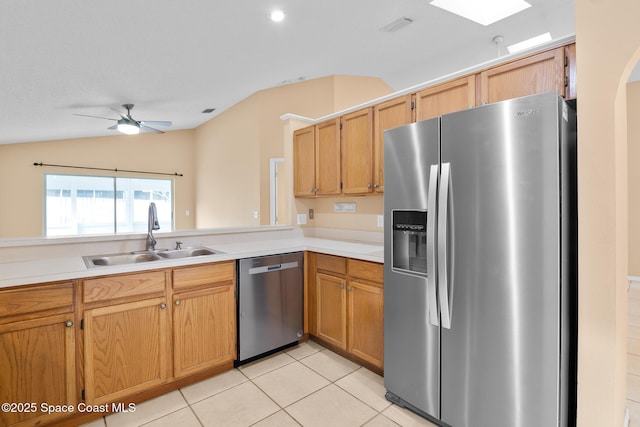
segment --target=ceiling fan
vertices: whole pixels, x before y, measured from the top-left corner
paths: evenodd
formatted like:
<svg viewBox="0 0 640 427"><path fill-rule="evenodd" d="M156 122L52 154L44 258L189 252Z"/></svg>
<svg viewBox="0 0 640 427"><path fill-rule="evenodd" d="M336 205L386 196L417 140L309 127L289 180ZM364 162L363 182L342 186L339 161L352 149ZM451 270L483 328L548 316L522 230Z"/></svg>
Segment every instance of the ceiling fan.
<svg viewBox="0 0 640 427"><path fill-rule="evenodd" d="M110 120L118 122L115 124L107 129L114 129L128 135L137 134L141 132L165 133L148 125L159 126L172 126L172 121L138 121L132 118L131 114L134 104L123 104L122 106L127 110L126 114L116 109L110 108L122 117L119 119L81 114L73 114L79 116Z"/></svg>

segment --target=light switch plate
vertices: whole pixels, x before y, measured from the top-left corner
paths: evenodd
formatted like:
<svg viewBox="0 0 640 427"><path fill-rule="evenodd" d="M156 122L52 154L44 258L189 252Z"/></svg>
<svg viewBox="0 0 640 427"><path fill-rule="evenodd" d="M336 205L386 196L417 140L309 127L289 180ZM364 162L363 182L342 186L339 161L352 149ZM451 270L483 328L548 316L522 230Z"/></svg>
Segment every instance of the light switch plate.
<svg viewBox="0 0 640 427"><path fill-rule="evenodd" d="M297 223L298 225L302 225L307 224L307 215L305 214L297 214Z"/></svg>
<svg viewBox="0 0 640 427"><path fill-rule="evenodd" d="M383 228L384 226L384 216L382 215L377 215L377 227Z"/></svg>

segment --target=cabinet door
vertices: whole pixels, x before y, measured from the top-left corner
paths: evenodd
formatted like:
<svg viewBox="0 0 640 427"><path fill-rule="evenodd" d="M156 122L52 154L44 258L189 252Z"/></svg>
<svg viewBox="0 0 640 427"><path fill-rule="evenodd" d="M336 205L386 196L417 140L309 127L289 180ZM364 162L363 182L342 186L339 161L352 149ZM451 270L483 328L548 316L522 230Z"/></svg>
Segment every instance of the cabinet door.
<svg viewBox="0 0 640 427"><path fill-rule="evenodd" d="M102 404L143 390L150 389L166 382L168 374L167 311L164 298L155 298L131 303L121 304L85 311L85 396L88 404Z"/></svg>
<svg viewBox="0 0 640 427"><path fill-rule="evenodd" d="M565 98L569 100L570 99L576 99L577 95L577 83L576 76L577 78L576 59L576 44L574 43L564 47L565 63Z"/></svg>
<svg viewBox="0 0 640 427"><path fill-rule="evenodd" d="M337 277L320 273L316 274L316 282L317 290L316 294L317 302L317 327L318 337L339 348L346 350L347 346L346 319L346 291L344 283L344 279Z"/></svg>
<svg viewBox="0 0 640 427"><path fill-rule="evenodd" d="M373 154L373 109L370 108L345 115L341 120L342 125L341 134L341 145L340 145L342 160L341 168L342 172L342 194L364 194L372 192Z"/></svg>
<svg viewBox="0 0 640 427"><path fill-rule="evenodd" d="M379 368L383 367L384 324L383 305L383 291L381 287L352 280L348 282L348 316L349 344L348 351L354 355L373 364Z"/></svg>
<svg viewBox="0 0 640 427"><path fill-rule="evenodd" d="M236 339L235 304L235 294L233 285L220 285L206 290L174 295L173 310L174 377L179 378L209 368L226 363L231 362L235 359Z"/></svg>
<svg viewBox="0 0 640 427"><path fill-rule="evenodd" d="M315 179L316 172L315 169L315 127L311 126L294 132L294 195L297 197L311 197L315 195L315 188L316 184Z"/></svg>
<svg viewBox="0 0 640 427"><path fill-rule="evenodd" d="M483 104L496 102L509 99L552 91L556 91L560 96L565 96L565 74L564 65L565 61L564 46L556 49L541 53L481 72L481 100Z"/></svg>
<svg viewBox="0 0 640 427"><path fill-rule="evenodd" d="M384 193L384 131L392 128L411 123L412 120L411 95L405 96L382 103L374 107L374 166L373 173L374 191L380 193Z"/></svg>
<svg viewBox="0 0 640 427"><path fill-rule="evenodd" d="M333 119L316 126L316 144L315 148L316 170L316 195L333 195L340 194L341 187L340 160L340 138L339 119Z"/></svg>
<svg viewBox="0 0 640 427"><path fill-rule="evenodd" d="M73 313L69 313L37 319L17 322L0 325L0 403L11 402L20 404L35 403L38 407L16 408L17 409L27 409L14 412L0 411L0 425L39 425L67 415L66 413L55 413L49 414L40 412L40 404L45 403L49 405L76 405L75 378L75 329L72 322Z"/></svg>
<svg viewBox="0 0 640 427"><path fill-rule="evenodd" d="M475 76L469 76L422 90L416 94L416 121L421 121L436 117L453 112L463 110L475 106L476 92Z"/></svg>

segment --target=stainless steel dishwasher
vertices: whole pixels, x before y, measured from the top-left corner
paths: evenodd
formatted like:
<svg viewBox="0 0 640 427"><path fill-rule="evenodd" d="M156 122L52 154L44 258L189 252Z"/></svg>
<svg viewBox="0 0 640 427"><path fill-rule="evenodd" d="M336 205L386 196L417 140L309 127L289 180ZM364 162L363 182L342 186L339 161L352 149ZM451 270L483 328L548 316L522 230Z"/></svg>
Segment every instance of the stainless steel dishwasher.
<svg viewBox="0 0 640 427"><path fill-rule="evenodd" d="M303 336L303 269L304 257L302 252L242 259L238 263L238 358L237 365L253 360L265 354L297 342Z"/></svg>

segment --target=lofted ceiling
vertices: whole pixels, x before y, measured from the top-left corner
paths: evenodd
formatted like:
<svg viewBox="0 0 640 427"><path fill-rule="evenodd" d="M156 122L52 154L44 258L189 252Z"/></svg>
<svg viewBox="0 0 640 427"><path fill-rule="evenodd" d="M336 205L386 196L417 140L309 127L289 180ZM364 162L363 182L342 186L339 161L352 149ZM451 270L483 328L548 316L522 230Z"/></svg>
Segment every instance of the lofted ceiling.
<svg viewBox="0 0 640 427"><path fill-rule="evenodd" d="M194 128L257 91L288 83L331 75L355 75L379 77L397 91L443 75L496 58L499 50L492 40L497 34L504 37L502 53L506 54L505 46L548 31L555 40L575 34L573 0L527 0L533 6L516 15L485 27L430 5L430 0L226 0L109 0L1 0L0 5L0 144L110 135L117 131L105 129L116 122L79 117L75 113L118 118L111 109L126 103L136 104L131 116L138 120L173 120L172 130ZM396 32L388 33L379 30L393 20L404 17L412 19L412 24ZM272 8L284 9L287 18L281 23L270 22L268 15ZM205 108L216 108L212 114L202 114Z"/></svg>

